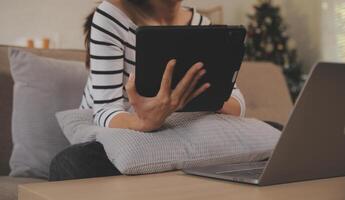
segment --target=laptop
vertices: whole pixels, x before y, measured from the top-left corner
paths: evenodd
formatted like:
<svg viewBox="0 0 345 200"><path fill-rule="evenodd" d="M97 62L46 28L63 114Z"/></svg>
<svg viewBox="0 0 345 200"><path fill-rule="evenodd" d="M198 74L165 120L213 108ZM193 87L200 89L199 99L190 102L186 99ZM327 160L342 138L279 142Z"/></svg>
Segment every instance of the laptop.
<svg viewBox="0 0 345 200"><path fill-rule="evenodd" d="M263 186L301 181L334 177L345 176L345 64L327 63L319 63L313 69L299 97L277 144L272 155L268 161L252 163L231 164L199 168L185 169L183 171L188 174L250 184Z"/></svg>
<svg viewBox="0 0 345 200"><path fill-rule="evenodd" d="M166 66L169 60L176 59L177 63L174 69L172 80L172 88L174 88L185 75L192 65L198 62L202 62L207 72L201 79L195 88L197 88L207 82L212 85L205 92L194 99L183 108L180 112L218 111L223 107L224 102L228 100L234 87L236 80L244 55L244 42L246 34L246 29L242 26L213 25L215 26L143 26L138 28L136 32L136 66L138 66L135 71L136 77L136 88L139 94L146 97L152 97L156 96L160 88L162 77Z"/></svg>

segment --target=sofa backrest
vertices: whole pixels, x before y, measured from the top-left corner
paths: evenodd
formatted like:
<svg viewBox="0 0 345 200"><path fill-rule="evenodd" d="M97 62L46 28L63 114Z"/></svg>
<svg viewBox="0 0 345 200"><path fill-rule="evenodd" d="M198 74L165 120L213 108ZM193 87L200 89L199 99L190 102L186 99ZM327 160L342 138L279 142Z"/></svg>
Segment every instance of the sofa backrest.
<svg viewBox="0 0 345 200"><path fill-rule="evenodd" d="M292 102L284 78L280 69L275 65L268 63L264 63L244 62L238 80L238 84L245 97L247 106L247 117L253 117L265 120L273 121L285 124L287 121L289 113L292 108ZM9 160L12 148L11 129L12 98L13 94L13 81L10 72L8 57L8 46L0 46L0 175L7 175L9 172ZM80 50L49 50L25 49L28 51L41 56L61 59L83 61L85 57L85 52Z"/></svg>
<svg viewBox="0 0 345 200"><path fill-rule="evenodd" d="M246 117L252 117L267 121L271 121L276 122L283 124L283 125L287 123L289 115L292 110L293 106L291 97L284 77L281 68L271 63L263 62L245 62L242 66L237 82L245 98L247 108L246 113Z"/></svg>

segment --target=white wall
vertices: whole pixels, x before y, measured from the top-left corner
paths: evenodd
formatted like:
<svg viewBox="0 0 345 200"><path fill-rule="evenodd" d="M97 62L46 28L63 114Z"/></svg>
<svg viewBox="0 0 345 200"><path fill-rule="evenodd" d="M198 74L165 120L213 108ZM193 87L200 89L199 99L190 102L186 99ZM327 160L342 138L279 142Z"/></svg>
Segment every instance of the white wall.
<svg viewBox="0 0 345 200"><path fill-rule="evenodd" d="M322 17L321 24L322 30L324 30L324 35L323 33L321 37L322 55L322 59L327 61L338 62L345 62L345 0L322 0L321 12Z"/></svg>
<svg viewBox="0 0 345 200"><path fill-rule="evenodd" d="M46 36L52 38L54 43L54 47L61 48L83 48L82 25L85 17L95 5L98 0L0 0L0 25L1 29L0 36L0 44L15 44L23 37L42 37ZM246 19L246 14L256 0L187 0L183 3L187 5L199 8L205 8L216 5L223 5L225 11L224 18L224 22L230 24L244 24ZM277 2L281 2L283 0L277 0Z"/></svg>
<svg viewBox="0 0 345 200"><path fill-rule="evenodd" d="M88 14L95 5L96 0L0 0L0 44L15 44L23 37L51 37L54 41L54 47L61 48L83 48L82 24L86 15Z"/></svg>
<svg viewBox="0 0 345 200"><path fill-rule="evenodd" d="M229 24L246 24L247 20L247 16L248 12L252 12L254 9L253 10L253 5L258 1L256 0L185 0L185 5L188 5L193 6L197 8L206 8L211 7L217 5L222 5L224 9L224 23ZM275 4L280 5L282 4L283 0L274 0Z"/></svg>
<svg viewBox="0 0 345 200"><path fill-rule="evenodd" d="M20 38L37 37L49 37L53 39L53 47L57 48L80 49L84 48L83 43L82 25L85 17L95 6L99 0L0 0L0 44L25 44ZM274 0L275 3L282 6L283 13L287 22L290 26L291 35L298 41L301 58L308 68L320 57L320 17L320 12L318 8L318 2L321 0ZM217 5L224 5L224 22L228 24L246 24L247 20L246 14L253 11L253 5L257 0L184 0L186 5L198 8L206 8Z"/></svg>

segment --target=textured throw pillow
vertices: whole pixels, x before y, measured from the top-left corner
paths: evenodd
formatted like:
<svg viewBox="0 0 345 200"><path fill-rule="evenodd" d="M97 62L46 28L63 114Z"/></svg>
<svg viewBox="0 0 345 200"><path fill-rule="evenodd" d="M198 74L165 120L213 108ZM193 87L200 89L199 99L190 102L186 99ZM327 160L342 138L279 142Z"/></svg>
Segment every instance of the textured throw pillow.
<svg viewBox="0 0 345 200"><path fill-rule="evenodd" d="M56 113L56 116L58 120L58 122L62 130L68 141L72 144L85 143L85 142L94 141L96 140L97 130L98 129L95 129L87 130L92 123L93 121L92 113L93 113L92 109L79 109L75 110L69 110Z"/></svg>
<svg viewBox="0 0 345 200"><path fill-rule="evenodd" d="M94 126L92 120L92 110L72 110L58 113L57 118L64 132L69 139L71 143L83 142L95 139L102 143L109 158L114 165L124 174L130 175L154 173L192 167L199 167L218 164L248 162L262 160L269 157L280 136L280 132L265 123L255 119L249 119L237 118L226 115L205 113L176 113L169 117L163 127L158 131L151 133L146 133L123 129L112 129Z"/></svg>
<svg viewBox="0 0 345 200"><path fill-rule="evenodd" d="M11 171L10 176L17 176L47 178L48 174L49 165L52 159L55 155L69 144L58 125L54 114L58 111L75 108L80 104L84 86L87 78L87 72L82 62L65 61L41 57L32 54L18 49L12 49L8 51L11 68L11 72L15 83L14 88L14 98L12 124L13 152L10 161Z"/></svg>

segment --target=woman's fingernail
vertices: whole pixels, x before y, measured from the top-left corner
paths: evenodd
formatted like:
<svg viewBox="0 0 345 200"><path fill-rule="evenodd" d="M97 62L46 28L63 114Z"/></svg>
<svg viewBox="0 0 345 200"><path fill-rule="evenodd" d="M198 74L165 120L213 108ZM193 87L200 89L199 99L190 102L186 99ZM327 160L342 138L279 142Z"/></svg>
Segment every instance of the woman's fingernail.
<svg viewBox="0 0 345 200"><path fill-rule="evenodd" d="M201 75L202 75L206 74L206 70L204 69L203 69L200 74Z"/></svg>
<svg viewBox="0 0 345 200"><path fill-rule="evenodd" d="M197 70L201 70L203 67L203 65L201 64L199 64L196 66Z"/></svg>

